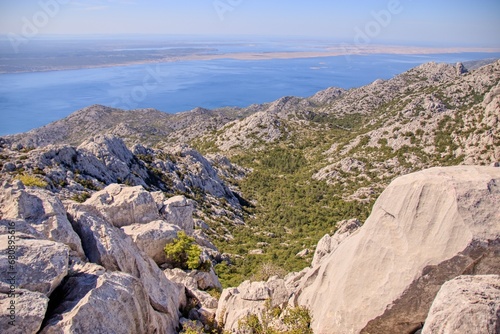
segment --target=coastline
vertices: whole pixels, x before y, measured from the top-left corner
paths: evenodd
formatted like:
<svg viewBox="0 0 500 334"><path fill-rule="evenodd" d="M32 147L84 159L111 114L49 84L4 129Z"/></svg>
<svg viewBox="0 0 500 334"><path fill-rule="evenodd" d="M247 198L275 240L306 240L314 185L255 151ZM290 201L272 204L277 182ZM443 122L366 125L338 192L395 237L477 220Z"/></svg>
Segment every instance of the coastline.
<svg viewBox="0 0 500 334"><path fill-rule="evenodd" d="M258 53L252 52L237 52L214 54L195 54L180 56L161 57L156 59L149 59L111 63L107 64L54 66L30 70L16 71L0 70L0 74L15 74L45 72L88 69L118 67L148 64L168 63L182 61L206 61L223 59L244 60L255 61L262 60L285 59L300 59L345 56L380 54L409 55L418 55L458 53L469 53L473 52L484 53L496 53L500 52L500 48L460 47L442 47L438 48L424 47L402 46L370 45L361 47L355 44L345 44L328 48L327 51L317 51L265 52Z"/></svg>

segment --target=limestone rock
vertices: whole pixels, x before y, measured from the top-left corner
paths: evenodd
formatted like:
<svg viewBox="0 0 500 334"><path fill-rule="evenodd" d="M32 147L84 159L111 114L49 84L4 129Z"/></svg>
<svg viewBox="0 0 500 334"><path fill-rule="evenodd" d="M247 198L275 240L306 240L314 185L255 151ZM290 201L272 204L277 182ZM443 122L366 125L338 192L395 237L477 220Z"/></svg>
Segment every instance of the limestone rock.
<svg viewBox="0 0 500 334"><path fill-rule="evenodd" d="M194 224L193 218L192 216L194 208L193 201L189 200L184 196L174 196L165 201L161 213L164 218L168 223L179 226L183 230L189 235L193 234Z"/></svg>
<svg viewBox="0 0 500 334"><path fill-rule="evenodd" d="M218 304L218 300L205 291L199 290L189 290L188 293L188 297L192 298L194 297L198 302L198 307L208 309L217 309Z"/></svg>
<svg viewBox="0 0 500 334"><path fill-rule="evenodd" d="M73 229L66 216L66 212L64 207L60 200L53 194L47 190L35 189L2 189L2 196L0 196L0 214L5 219L22 219L29 223L32 227L47 239L63 243L67 245L79 254L83 256L83 251L80 239Z"/></svg>
<svg viewBox="0 0 500 334"><path fill-rule="evenodd" d="M49 299L43 294L27 290L19 289L15 290L16 297L12 299L9 295L9 288L2 283L0 286L0 317L2 320L0 324L0 332L7 334L16 334L37 333L41 326L48 306ZM14 319L10 318L11 314L9 308L15 307L15 314ZM11 325L7 322L14 320L14 325ZM12 306L11 301L15 302L14 306Z"/></svg>
<svg viewBox="0 0 500 334"><path fill-rule="evenodd" d="M176 170L182 174L182 179L177 179L176 185L179 190L184 191L187 189L200 189L204 194L209 194L215 198L223 198L235 208L240 208L239 202L227 185L220 178L216 170L205 157L195 150L185 145L179 145L165 149L166 151L175 156L181 157L176 160Z"/></svg>
<svg viewBox="0 0 500 334"><path fill-rule="evenodd" d="M156 220L146 224L133 224L122 228L125 234L129 235L137 246L147 255L160 265L166 262L166 256L164 250L166 244L176 238L178 233L181 229L175 225L167 223L163 220Z"/></svg>
<svg viewBox="0 0 500 334"><path fill-rule="evenodd" d="M201 230L194 230L192 235L195 239L196 243L200 246L207 249L217 252L217 247L212 243L207 235Z"/></svg>
<svg viewBox="0 0 500 334"><path fill-rule="evenodd" d="M213 289L218 289L222 290L222 286L218 278L213 269L212 267L209 271L192 271L193 275L191 276L196 280L198 288L202 290Z"/></svg>
<svg viewBox="0 0 500 334"><path fill-rule="evenodd" d="M464 63L459 62L457 63L456 64L456 71L457 75L461 75L468 72L467 71L467 70L463 64Z"/></svg>
<svg viewBox="0 0 500 334"><path fill-rule="evenodd" d="M219 301L203 290L212 289L222 290L222 287L212 268L209 272L194 270L186 272L178 268L173 269L168 269L164 271L165 274L168 279L185 287L187 291L187 296L190 298L196 298L201 306L210 309L216 309Z"/></svg>
<svg viewBox="0 0 500 334"><path fill-rule="evenodd" d="M304 249L296 254L296 257L305 258L311 253L311 250L306 248L307 249Z"/></svg>
<svg viewBox="0 0 500 334"><path fill-rule="evenodd" d="M130 187L117 184L111 184L104 189L93 194L85 203L95 207L103 214L105 218L115 226L120 227L135 224L143 224L160 219L159 213L157 209L156 203L150 193L145 190L142 186Z"/></svg>
<svg viewBox="0 0 500 334"><path fill-rule="evenodd" d="M65 294L72 299L72 303L66 303L55 309L48 322L41 332L42 334L63 333L114 333L118 334L149 333L175 333L176 322L170 317L154 310L148 302L148 295L140 281L131 275L119 272L112 272L97 276L91 275L75 276L61 288L61 294Z"/></svg>
<svg viewBox="0 0 500 334"><path fill-rule="evenodd" d="M436 297L430 310L421 334L471 333L478 333L480 328L480 333L491 334L495 334L500 332L500 276L496 275L460 276L443 284Z"/></svg>
<svg viewBox="0 0 500 334"><path fill-rule="evenodd" d="M491 167L458 166L446 168L434 168L398 178L384 191L375 204L371 215L359 231L340 244L336 250L325 257L314 276L309 276L309 284L299 296L298 303L310 308L313 320L312 328L317 333L401 333L414 331L424 322L429 309L441 285L454 277L465 274L498 274L500 270L497 254L500 250L499 202L500 198L500 169Z"/></svg>
<svg viewBox="0 0 500 334"><path fill-rule="evenodd" d="M238 327L238 321L245 318L247 315L254 314L259 315L266 311L269 301L271 307L281 307L285 306L290 296L290 291L286 288L285 281L276 277L272 277L266 282L255 282L245 281L237 288L224 289L221 296L217 310L216 319L224 324L224 330L232 332L236 331Z"/></svg>
<svg viewBox="0 0 500 334"><path fill-rule="evenodd" d="M341 243L348 237L361 227L359 220L355 219L346 220L339 222L336 226L337 230L333 236L325 235L318 243L316 248L311 266L315 267L319 265L321 260L328 254L334 252Z"/></svg>
<svg viewBox="0 0 500 334"><path fill-rule="evenodd" d="M90 261L103 266L110 271L122 271L140 279L149 298L151 305L157 310L167 314L173 319L177 319L179 300L181 293L178 287L167 279L155 263L140 250L122 230L113 226L94 208L85 204L71 204L68 208L68 215L75 229L82 239L86 256Z"/></svg>
<svg viewBox="0 0 500 334"><path fill-rule="evenodd" d="M15 277L15 285L19 288L41 293L49 296L60 283L66 275L68 271L69 249L65 244L47 240L16 239L14 254L16 257L16 261L12 268L8 261L9 250L8 246L14 246L9 243L8 235L0 235L0 268L12 269L16 272ZM5 274L0 279L2 283L10 284L9 279L9 275Z"/></svg>
<svg viewBox="0 0 500 334"><path fill-rule="evenodd" d="M33 226L24 220L14 219L2 219L0 222L0 235L14 235L18 238L25 239L45 239L45 236L32 227Z"/></svg>
<svg viewBox="0 0 500 334"><path fill-rule="evenodd" d="M134 160L134 156L124 143L120 138L108 135L97 135L82 143L78 148L79 151L85 152L84 156L97 157L99 161L103 163L108 174L114 175L123 179L127 178L131 172L130 166ZM99 172L98 174L91 173L95 176L99 176ZM93 165L97 166L97 164L89 164L89 167ZM100 173L104 176L105 174Z"/></svg>
<svg viewBox="0 0 500 334"><path fill-rule="evenodd" d="M331 101L338 98L343 95L347 91L344 89L335 87L331 87L317 93L308 99L316 103L323 104Z"/></svg>
<svg viewBox="0 0 500 334"><path fill-rule="evenodd" d="M153 192L150 192L151 195L156 204L158 212L159 211L163 208L166 198L165 194L161 191L157 191Z"/></svg>

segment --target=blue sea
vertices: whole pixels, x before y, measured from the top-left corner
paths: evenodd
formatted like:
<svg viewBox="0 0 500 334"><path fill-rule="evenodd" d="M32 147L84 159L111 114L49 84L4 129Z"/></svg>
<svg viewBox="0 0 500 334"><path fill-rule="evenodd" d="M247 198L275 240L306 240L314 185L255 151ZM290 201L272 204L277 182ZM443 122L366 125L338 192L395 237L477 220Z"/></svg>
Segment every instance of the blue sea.
<svg viewBox="0 0 500 334"><path fill-rule="evenodd" d="M0 75L0 135L24 132L65 117L77 110L93 104L99 104L126 109L154 108L167 113L174 113L190 110L196 107L213 108L228 106L246 107L252 104L270 102L284 96L308 97L320 90L333 86L351 88L368 84L377 79L388 79L413 67L430 61L451 63L495 57L500 58L500 54L484 53L462 53L456 54L413 55L364 55L301 59L261 60L257 61L224 59L204 61L187 61L104 68Z"/></svg>

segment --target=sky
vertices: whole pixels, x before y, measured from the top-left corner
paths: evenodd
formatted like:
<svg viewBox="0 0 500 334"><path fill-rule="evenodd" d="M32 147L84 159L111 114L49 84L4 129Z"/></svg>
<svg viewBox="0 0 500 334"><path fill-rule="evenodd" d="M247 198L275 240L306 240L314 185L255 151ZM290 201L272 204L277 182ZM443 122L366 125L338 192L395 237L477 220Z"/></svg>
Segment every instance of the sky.
<svg viewBox="0 0 500 334"><path fill-rule="evenodd" d="M29 38L51 34L163 34L259 36L325 38L346 41L419 45L500 47L500 0L290 0L81 0L0 0L0 34Z"/></svg>

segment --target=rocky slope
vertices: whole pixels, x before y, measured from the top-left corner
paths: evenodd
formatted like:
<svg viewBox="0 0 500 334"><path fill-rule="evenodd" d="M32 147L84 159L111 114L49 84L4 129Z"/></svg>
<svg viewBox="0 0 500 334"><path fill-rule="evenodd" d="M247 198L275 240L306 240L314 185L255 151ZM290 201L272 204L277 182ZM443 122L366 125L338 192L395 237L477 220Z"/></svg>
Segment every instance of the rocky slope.
<svg viewBox="0 0 500 334"><path fill-rule="evenodd" d="M323 91L308 99L283 98L267 106L267 108L242 120L230 122L217 132L204 138L205 142L213 142L212 146L204 145L215 151L221 151L228 155L241 154L242 150L266 150L270 146L280 144L290 147L307 146L307 155L320 161L311 168L317 169L312 178L333 184L342 183L354 188L349 193L355 198L377 194L395 176L439 164L488 164L500 161L498 113L500 102L500 62L497 61L468 73L460 64L455 66L431 63L420 66L386 81L379 80L370 85L348 91L333 89ZM361 189L354 184L370 184L369 189Z"/></svg>
<svg viewBox="0 0 500 334"><path fill-rule="evenodd" d="M220 284L213 271L210 258L217 251L204 234L194 232L193 203L180 195L167 199L162 192L150 193L141 186L131 187L114 184L96 193L85 202L61 201L51 191L26 188L19 182L1 188L0 219L1 233L0 238L1 266L14 272L14 282L5 275L0 280L2 312L9 312L6 307L15 301L14 326L2 321L2 333L50 333L73 332L130 333L176 333L180 327L179 321L186 318L199 319L198 310L205 315L204 324L213 321L217 300L206 292L207 289L221 289ZM165 258L164 246L177 237L177 231L184 231L208 247L202 247L201 258L210 264L204 271L192 270L188 273L181 271L172 277L169 260ZM3 320L8 317L8 313L2 313Z"/></svg>
<svg viewBox="0 0 500 334"><path fill-rule="evenodd" d="M3 139L8 143L14 143L19 148L32 148L55 144L79 145L87 139L97 135L108 135L120 137L130 144L140 144L150 146L160 141L164 141L172 138L171 142L186 142L201 133L213 130L228 122L244 116L249 111L232 108L223 108L212 111L207 109L197 108L191 111L175 114L167 114L154 109L141 109L128 111L99 105L93 105L76 112L65 118L40 128L22 134L7 136Z"/></svg>
<svg viewBox="0 0 500 334"><path fill-rule="evenodd" d="M369 218L361 228L356 221L347 221L341 224L339 230L333 237L326 235L318 245L312 267L281 279L274 277L265 282L245 282L238 287L224 290L218 308L218 318L227 330L237 331L241 329L241 321L256 313L264 327L280 326L266 319L267 309L277 307L285 314L290 305L302 305L311 311L313 333L413 333L426 321L424 332L432 333L467 332L467 328L472 330L482 328L484 333L495 333L498 326L498 276L472 278L444 283L462 275L498 275L500 271L498 256L500 241L499 209L496 204L500 199L500 168L463 166L461 167L434 168L400 177L391 183L378 199ZM459 290L461 285L463 297L455 293L456 302L450 303L442 296ZM432 309L427 322L426 318L432 303ZM478 284L465 284L476 279ZM456 308L444 308L452 303ZM462 304L458 302L462 297L466 300ZM442 285L438 298L433 302ZM468 315L466 321L461 317Z"/></svg>

